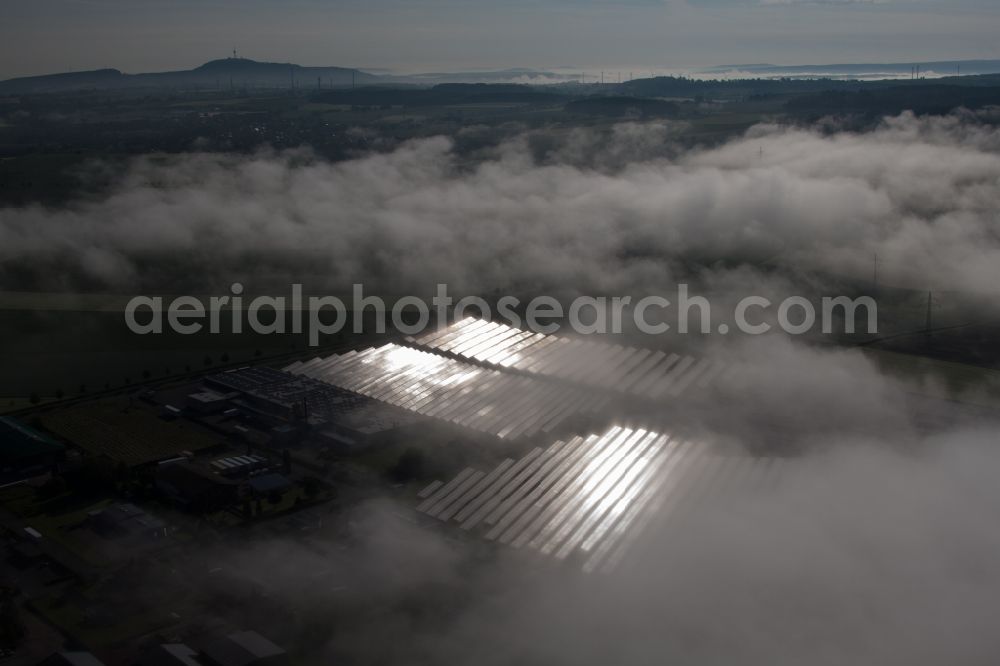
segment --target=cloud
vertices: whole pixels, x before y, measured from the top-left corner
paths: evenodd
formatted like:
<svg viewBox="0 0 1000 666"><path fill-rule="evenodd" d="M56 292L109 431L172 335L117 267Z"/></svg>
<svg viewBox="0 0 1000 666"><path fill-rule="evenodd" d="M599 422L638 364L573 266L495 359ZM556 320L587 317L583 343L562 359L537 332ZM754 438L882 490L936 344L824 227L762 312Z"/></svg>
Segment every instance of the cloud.
<svg viewBox="0 0 1000 666"><path fill-rule="evenodd" d="M992 625L1000 607L1000 529L994 519L1000 500L992 471L1000 464L992 430L964 429L910 443L842 438L837 448L788 462L771 488L717 492L655 523L627 566L610 575L584 575L570 567L553 567L517 550L485 548L474 539L453 539L446 529L416 527L403 520L409 508L378 499L347 513L350 529L308 539L258 539L242 547L211 550L194 561L234 573L236 590L257 590L251 601L221 607L260 622L276 640L296 640L305 663L438 663L659 664L793 664L930 665L952 660L965 664L990 664L1000 645ZM272 612L284 607L296 609L294 614Z"/></svg>
<svg viewBox="0 0 1000 666"><path fill-rule="evenodd" d="M1000 238L996 232L995 203L1000 197L1000 135L971 115L923 119L904 114L867 133L763 125L718 148L683 151L673 142L677 129L665 124L621 124L609 134L579 130L564 134L528 130L470 159L454 152L452 139L441 137L407 143L389 152L327 164L304 151L250 155L192 154L137 158L113 192L96 201L79 201L59 210L35 206L0 210L0 259L5 282L26 288L183 289L215 293L237 279L264 289L299 280L317 288L345 287L359 281L390 292L447 281L458 291L486 293L496 289L565 287L581 291L653 290L670 283L694 263L741 262L751 266L774 260L804 269L855 276L869 275L873 253L878 253L885 281L903 286L991 291L1000 278Z"/></svg>

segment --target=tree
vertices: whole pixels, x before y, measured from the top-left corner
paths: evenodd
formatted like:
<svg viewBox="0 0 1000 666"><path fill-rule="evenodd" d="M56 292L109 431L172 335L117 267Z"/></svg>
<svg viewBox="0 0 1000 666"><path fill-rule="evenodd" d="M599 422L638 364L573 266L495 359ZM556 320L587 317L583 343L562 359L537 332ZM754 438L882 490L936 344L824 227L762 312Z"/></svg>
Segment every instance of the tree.
<svg viewBox="0 0 1000 666"><path fill-rule="evenodd" d="M19 645L26 634L26 630L22 620L16 598L18 593L15 589L4 587L0 593L0 632L0 646L9 649L14 649Z"/></svg>
<svg viewBox="0 0 1000 666"><path fill-rule="evenodd" d="M63 494L67 491L67 485L64 479L58 476L53 476L44 482L37 490L37 495L40 500L48 500Z"/></svg>
<svg viewBox="0 0 1000 666"><path fill-rule="evenodd" d="M307 499L314 499L318 496L325 485L321 479L311 475L302 479L301 483L304 494Z"/></svg>
<svg viewBox="0 0 1000 666"><path fill-rule="evenodd" d="M425 458L423 452L413 447L407 447L402 453L390 471L390 476L396 483L405 483L419 477L424 472L425 466Z"/></svg>

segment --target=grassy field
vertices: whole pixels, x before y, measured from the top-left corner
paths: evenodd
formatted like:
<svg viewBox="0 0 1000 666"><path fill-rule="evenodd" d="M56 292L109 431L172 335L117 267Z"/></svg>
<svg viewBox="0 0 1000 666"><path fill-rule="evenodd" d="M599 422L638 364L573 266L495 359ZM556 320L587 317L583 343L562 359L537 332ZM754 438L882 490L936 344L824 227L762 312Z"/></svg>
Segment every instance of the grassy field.
<svg viewBox="0 0 1000 666"><path fill-rule="evenodd" d="M91 650L113 647L131 639L164 629L179 622L179 618L167 610L154 608L134 608L131 613L117 614L113 619L100 617L100 609L102 605L101 588L93 588L67 598L58 595L32 602L35 611L75 641Z"/></svg>

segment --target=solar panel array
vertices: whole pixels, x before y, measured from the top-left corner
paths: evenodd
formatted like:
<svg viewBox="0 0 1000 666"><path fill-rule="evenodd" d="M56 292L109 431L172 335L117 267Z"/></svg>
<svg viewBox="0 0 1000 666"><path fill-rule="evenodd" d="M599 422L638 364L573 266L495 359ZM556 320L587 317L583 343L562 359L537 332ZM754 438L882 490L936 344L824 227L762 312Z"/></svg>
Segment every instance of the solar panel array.
<svg viewBox="0 0 1000 666"><path fill-rule="evenodd" d="M447 483L435 481L420 492L419 511L443 521L456 522L465 530L479 529L487 539L519 548L527 548L558 560L577 559L585 571L612 571L618 566L651 521L657 520L721 483L729 490L748 484L763 484L777 468L774 460L712 455L707 444L644 429L615 426L603 433L559 441L545 449L535 448L519 460L507 458L488 473L468 467Z"/></svg>
<svg viewBox="0 0 1000 666"><path fill-rule="evenodd" d="M412 343L421 348L497 368L559 379L654 400L666 397L677 397L691 389L708 387L725 373L727 367L721 361L587 340L540 334L485 320L468 317L449 326L413 339Z"/></svg>
<svg viewBox="0 0 1000 666"><path fill-rule="evenodd" d="M609 402L608 396L584 389L565 386L467 363L445 356L391 343L379 347L295 363L287 367L286 371L315 378L341 388L420 414L454 423L507 440L550 432L572 416L597 412Z"/></svg>
<svg viewBox="0 0 1000 666"><path fill-rule="evenodd" d="M469 317L443 329L407 341L409 346L393 344L291 364L285 371L421 414L509 440L550 433L576 415L600 413L620 394L656 399L708 386L725 374L726 366L715 361L591 341L539 334ZM556 559L578 561L585 571L611 571L619 566L652 523L676 512L700 496L763 481L777 467L774 460L714 455L706 443L638 427L615 426L602 433L566 438L546 447L536 447L519 459L506 458L489 471L467 468L449 481L434 481L420 492L419 512L481 532L485 538Z"/></svg>

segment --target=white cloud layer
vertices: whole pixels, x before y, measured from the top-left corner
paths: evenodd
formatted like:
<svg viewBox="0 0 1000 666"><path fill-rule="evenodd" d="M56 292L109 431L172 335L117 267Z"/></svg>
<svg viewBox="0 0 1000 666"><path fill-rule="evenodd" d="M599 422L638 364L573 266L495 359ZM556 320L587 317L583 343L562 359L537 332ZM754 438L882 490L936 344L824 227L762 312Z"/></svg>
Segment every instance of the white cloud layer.
<svg viewBox="0 0 1000 666"><path fill-rule="evenodd" d="M434 138L406 144L391 152L330 164L300 152L241 155L198 154L138 158L111 193L97 201L79 201L58 210L35 207L0 209L0 260L9 285L20 279L27 288L63 289L82 283L101 288L218 291L237 279L262 288L298 281L326 290L364 281L373 288L397 292L446 281L457 291L486 293L499 289L567 288L581 292L647 290L667 284L692 262L773 263L821 272L857 276L869 276L873 253L878 253L885 282L909 287L991 292L1000 280L1000 233L996 232L1000 191L1000 132L969 114L927 119L904 114L867 133L766 126L755 127L743 138L712 149L682 152L672 144L672 126L623 124L607 135L581 129L555 138L543 132L526 133L504 143L472 164L453 153L450 139Z"/></svg>

